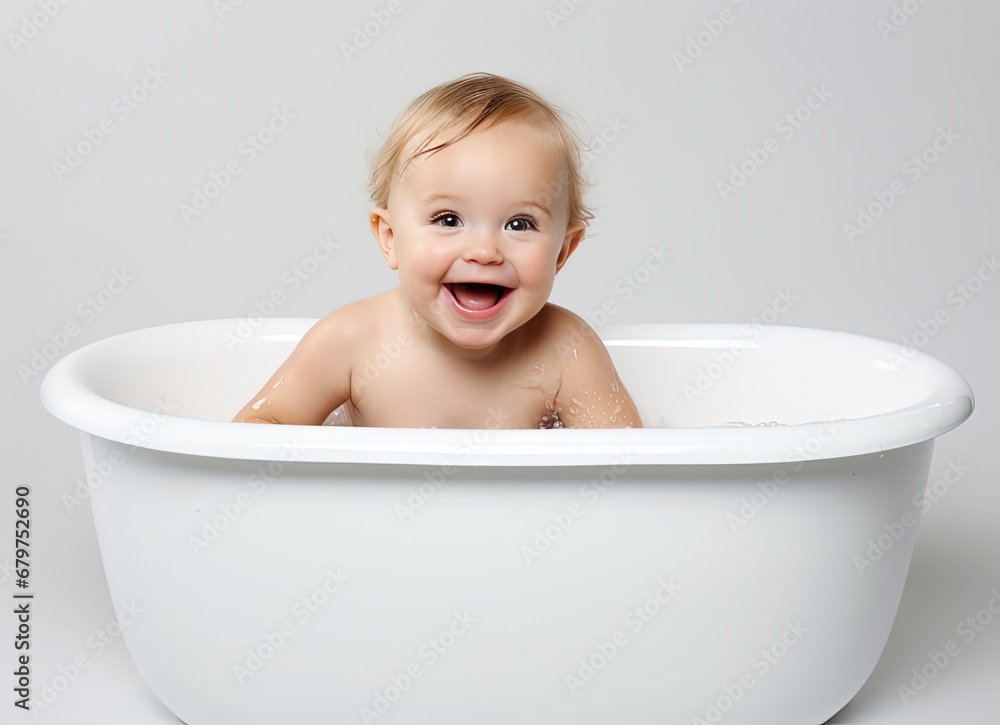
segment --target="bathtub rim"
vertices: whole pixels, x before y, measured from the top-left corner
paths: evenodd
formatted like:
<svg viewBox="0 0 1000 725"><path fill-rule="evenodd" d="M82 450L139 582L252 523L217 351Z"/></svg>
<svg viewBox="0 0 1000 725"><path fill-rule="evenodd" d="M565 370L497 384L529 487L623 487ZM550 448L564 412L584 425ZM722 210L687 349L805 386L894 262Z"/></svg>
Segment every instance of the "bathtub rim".
<svg viewBox="0 0 1000 725"><path fill-rule="evenodd" d="M934 393L914 405L865 417L775 426L712 426L630 429L560 429L540 430L434 429L242 424L162 415L114 402L88 389L83 370L99 356L134 337L186 327L217 327L220 336L236 327L237 317L171 323L128 331L90 343L60 358L45 375L40 388L41 402L52 415L79 430L120 443L167 452L221 458L312 462L433 465L438 466L533 466L645 464L696 465L707 464L772 464L849 457L909 446L942 435L964 422L974 410L973 393L961 375L942 361L919 351L908 352L904 373L915 377L919 371L935 377ZM738 342L749 347L761 347L741 333L745 323L635 323L611 325L597 332L606 343L633 342L680 345L693 340ZM768 328L767 344L786 342L793 336L822 341L882 346L887 354L901 355L902 346L877 338L817 327L773 325ZM302 334L320 318L275 317L262 320L254 335ZM814 453L803 446L813 440L823 443ZM151 432L142 431L151 418L156 423Z"/></svg>

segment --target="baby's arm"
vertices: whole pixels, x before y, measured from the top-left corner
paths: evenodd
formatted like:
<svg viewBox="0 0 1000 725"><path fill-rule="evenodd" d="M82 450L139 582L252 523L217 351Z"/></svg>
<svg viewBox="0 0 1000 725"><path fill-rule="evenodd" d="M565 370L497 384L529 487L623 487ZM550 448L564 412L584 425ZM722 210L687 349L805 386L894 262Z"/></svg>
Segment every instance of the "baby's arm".
<svg viewBox="0 0 1000 725"><path fill-rule="evenodd" d="M555 412L565 428L643 428L643 423L629 394L618 376L608 351L595 331L581 318L567 310L562 310L565 323L556 337L572 338L572 346L566 343L556 348L564 352L560 354L565 366L562 372L561 383L555 399Z"/></svg>
<svg viewBox="0 0 1000 725"><path fill-rule="evenodd" d="M350 397L351 370L349 333L354 329L354 320L340 308L320 320L305 333L291 354L261 389L234 418L233 422L321 425L332 412Z"/></svg>

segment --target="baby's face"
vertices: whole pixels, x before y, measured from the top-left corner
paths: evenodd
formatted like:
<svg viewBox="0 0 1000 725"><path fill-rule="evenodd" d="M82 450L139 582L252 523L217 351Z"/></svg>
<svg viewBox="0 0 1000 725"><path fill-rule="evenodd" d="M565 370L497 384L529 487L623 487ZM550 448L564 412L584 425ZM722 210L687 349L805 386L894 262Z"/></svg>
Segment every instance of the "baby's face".
<svg viewBox="0 0 1000 725"><path fill-rule="evenodd" d="M535 316L547 302L555 275L582 237L584 225L579 222L568 228L568 188L558 182L563 166L556 150L533 129L517 122L505 122L472 134L442 150L415 158L389 196L388 209L372 208L372 227L390 267L399 271L401 290L416 314L453 343L468 350L491 351L502 338Z"/></svg>

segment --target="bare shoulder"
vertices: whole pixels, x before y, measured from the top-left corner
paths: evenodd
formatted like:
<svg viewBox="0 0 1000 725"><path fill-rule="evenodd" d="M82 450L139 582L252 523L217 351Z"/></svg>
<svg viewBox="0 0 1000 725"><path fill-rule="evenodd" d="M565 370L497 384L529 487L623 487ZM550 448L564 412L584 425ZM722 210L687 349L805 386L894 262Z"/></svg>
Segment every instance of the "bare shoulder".
<svg viewBox="0 0 1000 725"><path fill-rule="evenodd" d="M349 386L352 374L362 360L371 341L378 338L381 329L391 317L388 310L392 307L391 295L387 292L350 302L326 314L307 330L286 362L286 367L290 368L319 385L321 381L336 378L338 391L345 384Z"/></svg>
<svg viewBox="0 0 1000 725"><path fill-rule="evenodd" d="M348 303L330 312L315 323L308 333L322 341L329 341L355 349L367 339L371 339L372 333L377 331L382 323L391 317L391 311L395 309L393 297L394 289L379 294Z"/></svg>
<svg viewBox="0 0 1000 725"><path fill-rule="evenodd" d="M543 345L559 358L565 360L567 351L571 356L574 348L578 349L577 360L580 350L598 348L604 351L604 346L597 332L581 317L568 309L548 302L532 321L534 328L529 332L538 345Z"/></svg>
<svg viewBox="0 0 1000 725"><path fill-rule="evenodd" d="M642 427L642 422L635 405L618 375L609 352L597 332L580 316L557 305L548 304L540 313L539 328L540 342L549 348L554 365L560 372L560 382L554 405L556 413L565 427L611 428Z"/></svg>
<svg viewBox="0 0 1000 725"><path fill-rule="evenodd" d="M342 306L327 314L307 330L290 354L259 391L233 419L239 421L313 425L321 425L330 413L350 398L352 374L357 353L357 341L363 339L363 333L378 316L380 302L370 298Z"/></svg>

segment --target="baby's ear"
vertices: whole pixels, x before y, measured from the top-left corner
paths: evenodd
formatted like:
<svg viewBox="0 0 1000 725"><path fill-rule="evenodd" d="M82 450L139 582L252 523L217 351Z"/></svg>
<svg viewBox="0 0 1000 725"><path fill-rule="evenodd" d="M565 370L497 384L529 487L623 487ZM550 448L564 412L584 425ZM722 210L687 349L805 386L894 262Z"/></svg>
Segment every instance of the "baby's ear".
<svg viewBox="0 0 1000 725"><path fill-rule="evenodd" d="M579 244L583 238L586 230L586 224L581 221L569 223L564 239L563 244L556 262L556 272L558 272L568 259Z"/></svg>
<svg viewBox="0 0 1000 725"><path fill-rule="evenodd" d="M398 264L395 252L393 231L390 223L388 210L380 207L371 207L369 214L370 224L372 232L390 268L394 270L398 269Z"/></svg>

